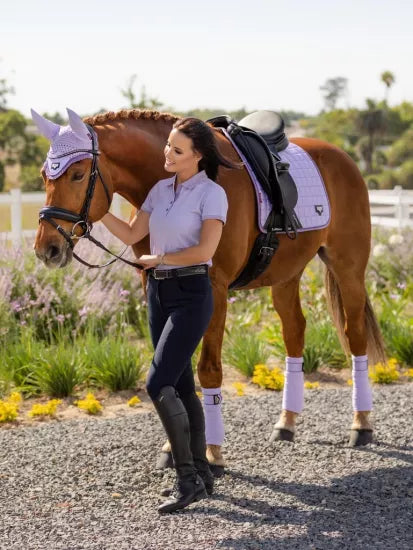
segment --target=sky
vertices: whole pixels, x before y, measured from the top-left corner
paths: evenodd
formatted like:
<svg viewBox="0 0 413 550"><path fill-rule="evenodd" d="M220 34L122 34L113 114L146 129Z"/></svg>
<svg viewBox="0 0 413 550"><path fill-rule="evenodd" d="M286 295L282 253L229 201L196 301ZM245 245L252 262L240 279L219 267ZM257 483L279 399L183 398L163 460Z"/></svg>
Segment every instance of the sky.
<svg viewBox="0 0 413 550"><path fill-rule="evenodd" d="M141 85L145 85L148 96L158 98L168 110L186 110L197 107L221 108L226 111L242 108L253 109L292 110L316 115L324 106L320 87L327 79L342 76L348 79L348 94L340 106L363 107L366 97L380 99L384 98L384 86L380 79L382 71L389 70L396 76L396 82L390 91L389 104L397 104L404 100L413 101L413 2L409 0L296 0L208 0L204 2L184 0L71 0L64 2L45 0L0 0L0 76L15 88L15 95L9 97L8 105L28 115L31 107L40 112L64 112L66 105L82 115L92 114L100 109L117 110L128 105L121 93L132 75L137 74L134 91L139 97Z"/></svg>

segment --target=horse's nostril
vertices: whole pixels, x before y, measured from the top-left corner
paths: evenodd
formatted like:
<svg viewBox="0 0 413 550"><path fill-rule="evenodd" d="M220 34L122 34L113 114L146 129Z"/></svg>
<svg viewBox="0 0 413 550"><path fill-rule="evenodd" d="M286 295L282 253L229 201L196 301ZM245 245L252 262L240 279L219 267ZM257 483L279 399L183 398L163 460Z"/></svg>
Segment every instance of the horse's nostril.
<svg viewBox="0 0 413 550"><path fill-rule="evenodd" d="M49 259L52 259L59 255L60 253L60 249L56 246L52 245L48 248L46 256L48 260Z"/></svg>

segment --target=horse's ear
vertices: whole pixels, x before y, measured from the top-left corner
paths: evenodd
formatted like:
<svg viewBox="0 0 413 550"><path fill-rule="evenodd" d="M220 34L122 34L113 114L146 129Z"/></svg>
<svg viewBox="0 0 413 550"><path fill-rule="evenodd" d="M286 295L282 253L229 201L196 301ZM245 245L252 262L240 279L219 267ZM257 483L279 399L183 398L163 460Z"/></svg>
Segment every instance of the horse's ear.
<svg viewBox="0 0 413 550"><path fill-rule="evenodd" d="M51 141L56 137L60 129L60 125L48 120L42 116L32 109L31 110L31 114L33 122L35 123L41 134Z"/></svg>
<svg viewBox="0 0 413 550"><path fill-rule="evenodd" d="M75 133L79 136L83 138L88 138L90 137L88 128L87 127L79 115L72 110L68 108L66 108L68 114L69 122L70 126Z"/></svg>

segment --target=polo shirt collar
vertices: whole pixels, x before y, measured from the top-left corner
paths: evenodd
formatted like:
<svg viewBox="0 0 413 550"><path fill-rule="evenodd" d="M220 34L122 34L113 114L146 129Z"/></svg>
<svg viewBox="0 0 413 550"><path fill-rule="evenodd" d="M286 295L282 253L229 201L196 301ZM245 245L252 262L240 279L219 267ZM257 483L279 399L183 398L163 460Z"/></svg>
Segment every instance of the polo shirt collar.
<svg viewBox="0 0 413 550"><path fill-rule="evenodd" d="M192 189L196 184L205 179L207 179L207 176L205 170L202 170L181 184L185 187L189 189ZM175 182L176 176L176 175L169 179L167 185L169 186L173 186Z"/></svg>

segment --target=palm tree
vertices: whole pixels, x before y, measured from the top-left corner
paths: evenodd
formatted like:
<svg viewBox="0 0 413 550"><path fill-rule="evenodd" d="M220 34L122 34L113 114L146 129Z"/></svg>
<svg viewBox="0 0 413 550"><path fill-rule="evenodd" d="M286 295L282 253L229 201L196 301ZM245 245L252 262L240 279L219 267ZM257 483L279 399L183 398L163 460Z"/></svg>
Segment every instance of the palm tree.
<svg viewBox="0 0 413 550"><path fill-rule="evenodd" d="M360 111L357 118L357 125L362 137L359 141L358 145L359 151L365 162L366 166L366 173L369 174L373 173L373 155L376 143L376 138L381 135L386 131L386 113L374 100L366 99L367 109Z"/></svg>
<svg viewBox="0 0 413 550"><path fill-rule="evenodd" d="M394 83L395 81L395 77L393 73L389 71L384 71L381 75L381 80L385 85L385 99L386 103L388 100L388 96L390 88Z"/></svg>

